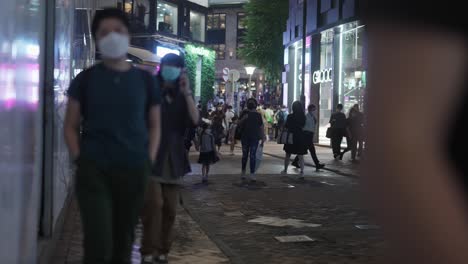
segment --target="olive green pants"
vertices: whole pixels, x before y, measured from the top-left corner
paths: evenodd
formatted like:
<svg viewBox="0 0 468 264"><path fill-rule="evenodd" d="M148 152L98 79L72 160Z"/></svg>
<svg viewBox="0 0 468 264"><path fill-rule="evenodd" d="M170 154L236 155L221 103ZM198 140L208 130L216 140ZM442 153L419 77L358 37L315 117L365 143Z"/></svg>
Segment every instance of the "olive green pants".
<svg viewBox="0 0 468 264"><path fill-rule="evenodd" d="M103 169L98 167L91 161L79 159L76 177L76 193L80 211L84 236L84 255L83 264L130 264L132 247L134 240L134 229L137 223L139 214L142 209L147 180L150 173L149 162L140 168L128 169L121 168Z"/></svg>

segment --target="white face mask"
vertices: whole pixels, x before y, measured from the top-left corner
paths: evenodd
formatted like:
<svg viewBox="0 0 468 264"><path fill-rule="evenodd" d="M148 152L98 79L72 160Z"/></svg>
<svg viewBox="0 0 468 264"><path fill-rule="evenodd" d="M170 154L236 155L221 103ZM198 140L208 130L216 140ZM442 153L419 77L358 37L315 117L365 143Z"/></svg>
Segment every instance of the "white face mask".
<svg viewBox="0 0 468 264"><path fill-rule="evenodd" d="M112 32L97 42L98 48L101 53L103 58L116 59L120 58L125 57L128 51L129 47L129 36L121 34L114 32Z"/></svg>

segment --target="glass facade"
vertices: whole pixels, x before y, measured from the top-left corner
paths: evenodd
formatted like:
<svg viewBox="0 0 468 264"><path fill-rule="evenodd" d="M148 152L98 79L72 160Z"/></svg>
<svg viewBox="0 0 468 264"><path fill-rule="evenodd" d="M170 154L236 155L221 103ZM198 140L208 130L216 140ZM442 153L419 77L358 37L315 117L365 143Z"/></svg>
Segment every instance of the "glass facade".
<svg viewBox="0 0 468 264"><path fill-rule="evenodd" d="M283 98L285 105L291 106L294 101L300 100L302 88L302 61L303 41L299 40L290 46L286 50L288 59L287 63L288 67L287 75L288 89L284 91L285 95ZM287 99L285 98L287 94Z"/></svg>
<svg viewBox="0 0 468 264"><path fill-rule="evenodd" d="M205 15L201 13L193 11L190 11L190 30L191 38L196 41L204 42L205 40Z"/></svg>
<svg viewBox="0 0 468 264"><path fill-rule="evenodd" d="M178 24L178 10L177 5L165 1L159 0L157 2L157 30L160 32L172 34L177 35L178 31L177 32Z"/></svg>
<svg viewBox="0 0 468 264"><path fill-rule="evenodd" d="M321 33L320 66L320 71L312 77L313 81L320 83L320 96L319 105L320 109L319 128L319 143L325 144L329 144L330 140L325 137L329 122L330 117L334 110L336 105L340 103L344 105L344 111L347 115L353 105L358 104L363 110L366 81L366 67L363 54L364 52L364 39L365 27L356 21L327 30Z"/></svg>

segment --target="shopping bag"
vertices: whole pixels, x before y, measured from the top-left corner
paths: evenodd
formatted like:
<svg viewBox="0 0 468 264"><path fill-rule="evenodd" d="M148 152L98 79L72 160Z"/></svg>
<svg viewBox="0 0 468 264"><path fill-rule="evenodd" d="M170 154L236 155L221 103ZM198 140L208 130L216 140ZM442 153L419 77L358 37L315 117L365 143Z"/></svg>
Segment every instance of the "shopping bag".
<svg viewBox="0 0 468 264"><path fill-rule="evenodd" d="M263 157L263 146L262 144L257 148L256 157L256 166L255 171L257 171L261 164Z"/></svg>
<svg viewBox="0 0 468 264"><path fill-rule="evenodd" d="M280 144L287 144L292 145L293 143L293 134L289 132L290 131L286 128L284 128L281 132L277 140L277 143Z"/></svg>

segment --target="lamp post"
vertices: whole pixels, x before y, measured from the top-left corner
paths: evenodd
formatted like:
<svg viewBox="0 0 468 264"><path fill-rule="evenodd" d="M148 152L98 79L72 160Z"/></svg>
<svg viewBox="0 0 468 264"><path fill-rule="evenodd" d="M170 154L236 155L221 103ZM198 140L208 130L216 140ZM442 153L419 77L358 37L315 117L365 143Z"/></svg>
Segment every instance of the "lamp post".
<svg viewBox="0 0 468 264"><path fill-rule="evenodd" d="M249 76L249 82L247 88L248 86L249 92L249 96L250 98L252 93L251 88L251 83L252 79L251 81L252 76L256 69L256 67L252 65L246 65L245 68L246 71Z"/></svg>

